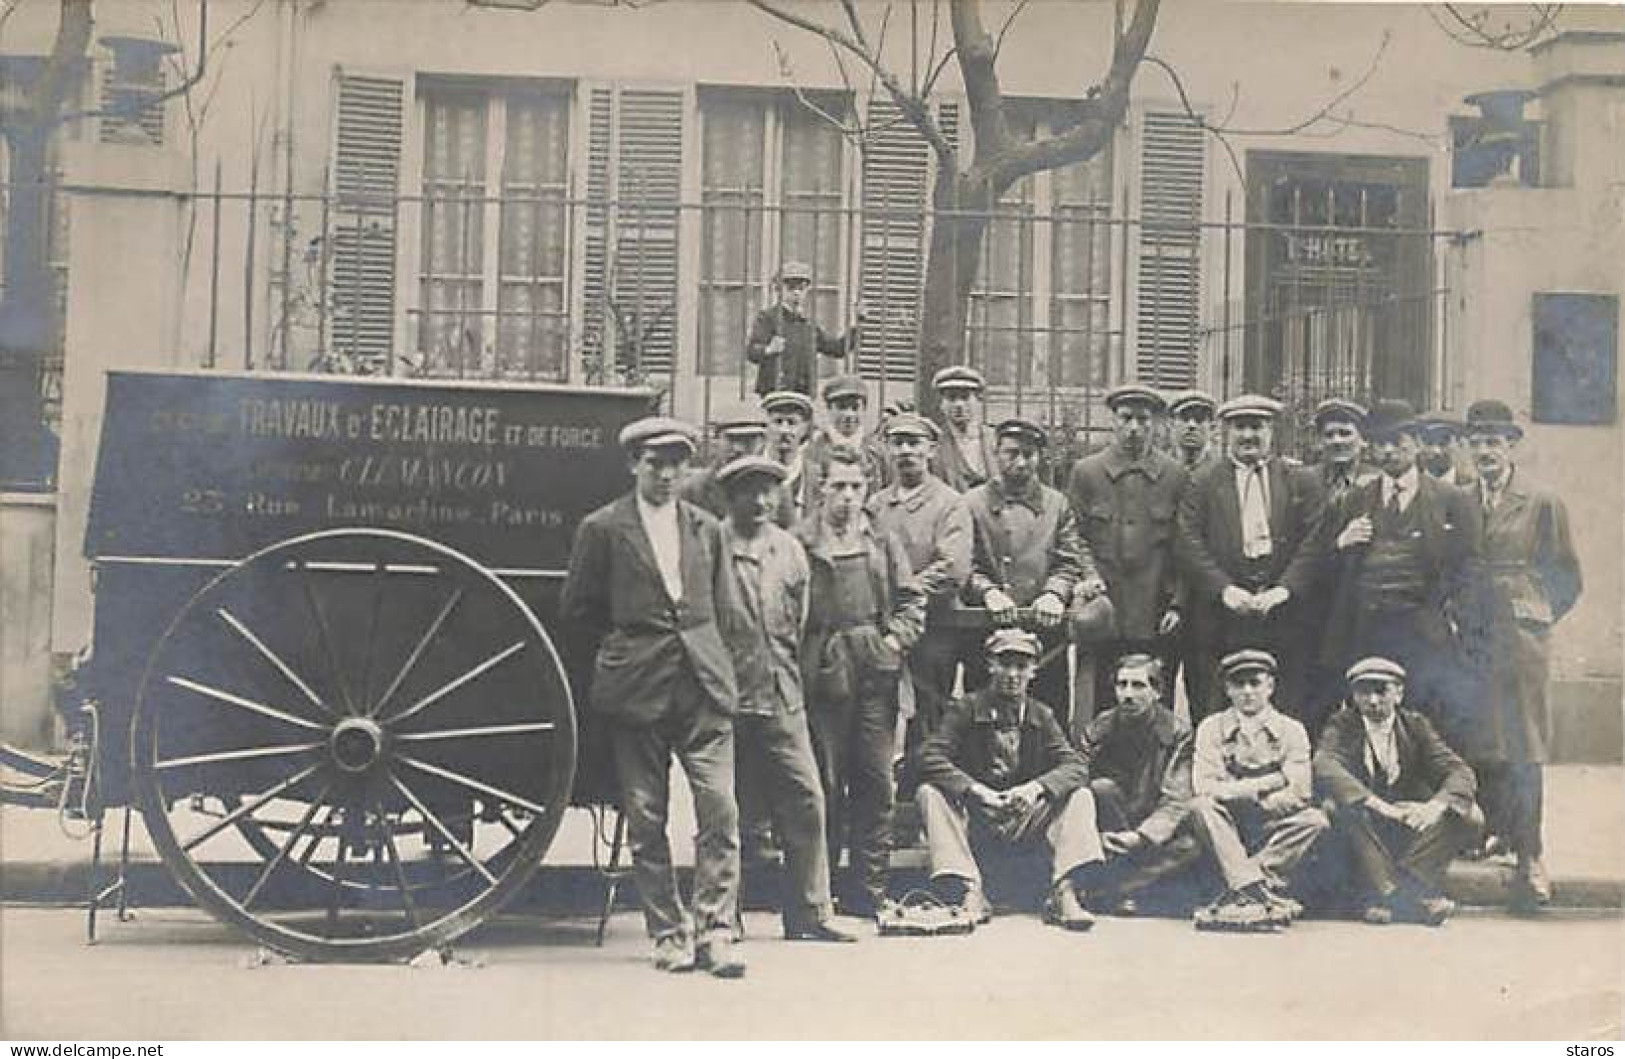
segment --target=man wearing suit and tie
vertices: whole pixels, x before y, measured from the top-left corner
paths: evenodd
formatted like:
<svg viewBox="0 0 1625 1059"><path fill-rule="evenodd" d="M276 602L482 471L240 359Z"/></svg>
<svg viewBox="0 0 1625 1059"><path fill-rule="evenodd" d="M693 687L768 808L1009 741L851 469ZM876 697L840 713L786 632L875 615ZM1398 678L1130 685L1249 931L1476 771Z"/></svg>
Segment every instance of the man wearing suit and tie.
<svg viewBox="0 0 1625 1059"><path fill-rule="evenodd" d="M1227 458L1211 460L1194 473L1181 499L1175 548L1185 576L1187 617L1192 641L1187 659L1193 720L1223 708L1217 676L1219 658L1241 647L1268 650L1278 660L1278 701L1290 714L1300 712L1305 697L1304 603L1319 573L1324 494L1316 472L1273 455L1273 426L1282 406L1266 396L1244 395L1222 404L1217 415L1226 430Z"/></svg>
<svg viewBox="0 0 1625 1059"><path fill-rule="evenodd" d="M1444 874L1453 858L1476 841L1484 820L1475 802L1476 780L1473 771L1441 737L1423 714L1400 706L1406 695L1406 669L1390 659L1374 656L1361 659L1347 670L1349 701L1328 720L1312 762L1316 787L1333 802L1333 833L1346 844L1364 903L1363 919L1378 926L1400 919L1440 926L1454 910L1454 904L1441 893Z"/></svg>
<svg viewBox="0 0 1625 1059"><path fill-rule="evenodd" d="M740 866L732 717L739 695L728 642L745 620L736 602L731 559L718 521L677 496L680 479L695 450L695 432L686 422L650 416L628 425L619 436L635 479L634 491L588 515L578 530L560 608L563 621L597 642L590 705L607 721L637 882L658 969L679 972L704 967L719 977L742 977L746 966L731 933ZM679 894L667 837L671 758L681 763L692 791L697 825L692 913Z"/></svg>

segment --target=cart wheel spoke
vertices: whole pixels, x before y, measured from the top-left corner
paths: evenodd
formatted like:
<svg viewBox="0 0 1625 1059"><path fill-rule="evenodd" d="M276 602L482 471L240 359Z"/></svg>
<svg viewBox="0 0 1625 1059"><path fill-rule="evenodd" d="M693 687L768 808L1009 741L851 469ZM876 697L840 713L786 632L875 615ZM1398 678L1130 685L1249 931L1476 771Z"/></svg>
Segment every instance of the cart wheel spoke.
<svg viewBox="0 0 1625 1059"><path fill-rule="evenodd" d="M331 787L330 783L324 786L307 808L297 825L290 833L282 844L273 858L267 862L242 902L243 909L251 907L264 886L276 870L287 858L290 852L307 830Z"/></svg>
<svg viewBox="0 0 1625 1059"><path fill-rule="evenodd" d="M301 591L308 611L314 623L318 638L331 673L348 711L353 714L358 709L334 645L334 640L325 612L318 599L311 581L311 572L305 562L299 561L296 565Z"/></svg>
<svg viewBox="0 0 1625 1059"><path fill-rule="evenodd" d="M522 797L481 782L470 777L436 765L403 754L398 756L398 760L415 768L455 783L469 789L526 809L538 814L545 814L547 810L543 807Z"/></svg>
<svg viewBox="0 0 1625 1059"><path fill-rule="evenodd" d="M244 624L223 606L216 610L217 615L276 669L313 705L321 712L330 717L336 717L335 713L295 671Z"/></svg>
<svg viewBox="0 0 1625 1059"><path fill-rule="evenodd" d="M211 700L227 704L301 728L320 731L325 730L325 726L293 715L285 711L185 677L170 675L165 678L168 683L203 696Z"/></svg>
<svg viewBox="0 0 1625 1059"><path fill-rule="evenodd" d="M429 694L410 707L398 714L384 719L385 723L395 725L426 709L461 687L475 680L525 649L526 642L521 640L488 658Z"/></svg>
<svg viewBox="0 0 1625 1059"><path fill-rule="evenodd" d="M464 844L418 797L414 792L396 776L392 772L389 776L390 781L466 862L490 883L496 885L497 879Z"/></svg>
<svg viewBox="0 0 1625 1059"><path fill-rule="evenodd" d="M376 716L383 711L417 663L423 653L434 640L442 627L463 598L465 589L458 587L449 597L419 639L394 678L380 697L368 710L369 716Z"/></svg>
<svg viewBox="0 0 1625 1059"><path fill-rule="evenodd" d="M160 770L197 765L222 763L288 755L321 749L326 744L319 742L302 743L214 752L155 761L153 767Z"/></svg>
<svg viewBox="0 0 1625 1059"><path fill-rule="evenodd" d="M181 844L182 851L188 852L240 820L251 815L280 795L316 772L322 765L318 762L285 779L228 813L202 832Z"/></svg>
<svg viewBox="0 0 1625 1059"><path fill-rule="evenodd" d="M377 802L381 829L384 839L383 847L387 852L400 893L403 906L412 929L421 929L422 921L411 892L412 888L407 881L399 849L393 832L388 823L386 808L381 798Z"/></svg>
<svg viewBox="0 0 1625 1059"><path fill-rule="evenodd" d="M371 690L373 675L373 665L377 642L387 570L380 564L375 567L371 580L372 587L365 645L362 656L362 669L359 684L359 704L370 717L372 710Z"/></svg>
<svg viewBox="0 0 1625 1059"><path fill-rule="evenodd" d="M395 740L402 742L435 741L474 737L520 734L555 730L556 726L553 722L530 722L505 725L483 726L422 732L401 733L394 736Z"/></svg>

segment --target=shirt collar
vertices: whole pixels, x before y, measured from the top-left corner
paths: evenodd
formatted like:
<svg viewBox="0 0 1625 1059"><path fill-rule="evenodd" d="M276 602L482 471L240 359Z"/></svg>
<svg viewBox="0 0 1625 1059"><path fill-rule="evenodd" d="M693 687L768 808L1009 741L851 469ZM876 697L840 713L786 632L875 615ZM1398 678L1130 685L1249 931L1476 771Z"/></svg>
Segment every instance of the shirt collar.
<svg viewBox="0 0 1625 1059"><path fill-rule="evenodd" d="M1419 473L1415 464L1395 480L1384 473L1384 494L1392 487L1387 484L1391 481L1397 481L1401 495L1409 495L1414 494L1418 487L1419 481Z"/></svg>
<svg viewBox="0 0 1625 1059"><path fill-rule="evenodd" d="M1250 726L1267 732L1273 736L1280 738L1279 721L1283 715L1271 704L1266 707L1250 720L1244 719L1239 709L1233 706L1227 707L1222 715L1221 733L1228 738L1242 728L1244 723Z"/></svg>
<svg viewBox="0 0 1625 1059"><path fill-rule="evenodd" d="M647 502L639 491L635 495L636 506L641 518L648 522L663 521L674 521L677 513L677 503L675 498L664 505L656 506Z"/></svg>
<svg viewBox="0 0 1625 1059"><path fill-rule="evenodd" d="M1002 477L995 476L987 483L990 495L993 501L992 507L996 510L1008 504L1020 504L1038 514L1042 514L1042 483L1035 474L1027 488L1017 492L1007 492Z"/></svg>
<svg viewBox="0 0 1625 1059"><path fill-rule="evenodd" d="M1008 717L1008 708L1001 709L991 689L986 689L978 695L972 711L972 721L978 724L995 725L1004 717ZM1018 726L1036 725L1035 711L1031 709L1029 698L1024 698L1018 707L1019 713L1016 721Z"/></svg>
<svg viewBox="0 0 1625 1059"><path fill-rule="evenodd" d="M1361 721L1369 738L1386 740L1393 737L1396 729L1397 711L1382 722L1373 722L1362 713Z"/></svg>
<svg viewBox="0 0 1625 1059"><path fill-rule="evenodd" d="M1251 465L1245 464L1231 455L1230 460L1237 474L1249 474L1256 469L1263 471L1267 474L1271 459L1267 457Z"/></svg>
<svg viewBox="0 0 1625 1059"><path fill-rule="evenodd" d="M1104 462L1104 467L1108 476L1114 480L1131 471L1138 471L1154 481L1160 478L1163 468L1154 451L1148 449L1143 455L1136 459L1129 458L1115 443L1107 451Z"/></svg>

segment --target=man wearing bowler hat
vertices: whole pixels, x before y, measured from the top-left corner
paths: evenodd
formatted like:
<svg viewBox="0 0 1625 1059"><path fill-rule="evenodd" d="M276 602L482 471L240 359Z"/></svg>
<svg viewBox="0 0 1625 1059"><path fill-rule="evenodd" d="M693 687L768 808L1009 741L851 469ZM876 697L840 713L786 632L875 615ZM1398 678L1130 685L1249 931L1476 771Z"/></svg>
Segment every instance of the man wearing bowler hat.
<svg viewBox="0 0 1625 1059"><path fill-rule="evenodd" d="M1477 715L1461 734L1459 746L1480 771L1491 828L1516 854L1515 906L1527 911L1549 902L1552 889L1542 861L1543 763L1547 757L1551 721L1547 704L1548 640L1551 628L1573 608L1582 590L1582 577L1563 500L1526 479L1515 459L1524 434L1505 402L1489 399L1469 406L1465 427L1479 479L1473 499L1484 515L1483 552L1489 583L1488 647L1483 658L1488 685Z"/></svg>
<svg viewBox="0 0 1625 1059"><path fill-rule="evenodd" d="M1041 427L1029 421L1013 417L998 425L997 476L966 494L975 532L972 568L963 599L971 606L984 608L994 625L1016 625L1025 610L1050 659L1035 679L1034 692L1066 726L1069 720L1071 695L1064 656L1067 612L1074 605L1106 600L1106 585L1097 572L1088 545L1079 534L1072 508L1062 493L1042 484L1038 470L1048 438ZM981 687L987 679L980 659L966 659L966 678L969 687Z"/></svg>
<svg viewBox="0 0 1625 1059"><path fill-rule="evenodd" d="M724 411L712 424L718 449L716 457L710 466L687 477L680 490L680 497L700 507L720 520L727 520L729 508L727 498L717 479L719 469L729 462L742 456L760 456L766 444L768 427L766 416L755 406Z"/></svg>
<svg viewBox="0 0 1625 1059"><path fill-rule="evenodd" d="M817 357L845 358L860 342L860 331L856 324L841 338L832 337L810 318L809 301L813 277L812 269L805 262L789 261L784 263L777 278L779 301L759 311L753 321L745 351L746 359L757 366L755 392L763 396L778 390L790 390L811 395L818 376Z"/></svg>
<svg viewBox="0 0 1625 1059"><path fill-rule="evenodd" d="M1411 701L1423 709L1450 710L1463 693L1457 623L1478 576L1482 526L1479 508L1464 491L1422 473L1417 465L1417 425L1410 404L1400 400L1378 400L1368 420L1369 450L1379 475L1349 488L1328 509L1327 532L1332 536L1330 606L1319 649L1324 670L1340 673L1358 659L1373 655L1394 660L1408 672Z"/></svg>
<svg viewBox="0 0 1625 1059"><path fill-rule="evenodd" d="M1270 652L1247 648L1227 655L1220 663L1228 707L1204 718L1196 730L1192 771L1193 796L1189 818L1193 833L1216 862L1227 889L1214 903L1196 912L1198 929L1238 930L1265 929L1289 925L1302 908L1288 895L1295 867L1329 825L1325 814L1312 803L1311 744L1301 723L1279 712L1273 704L1277 664Z"/></svg>
<svg viewBox="0 0 1625 1059"><path fill-rule="evenodd" d="M1168 400L1168 413L1172 426L1174 453L1188 474L1193 474L1212 454L1212 429L1218 403L1204 391L1191 389L1178 392Z"/></svg>
<svg viewBox="0 0 1625 1059"><path fill-rule="evenodd" d="M701 966L720 977L742 977L746 966L732 933L739 870L738 820L734 792L733 718L740 697L729 643L744 627L721 525L706 512L677 498L678 485L695 448L695 431L687 423L664 417L648 417L628 425L619 436L636 483L633 492L589 514L577 531L559 612L563 621L597 643L590 704L608 723L638 888L658 969L680 973ZM692 792L698 831L692 908L684 906L667 842L671 758L682 764Z"/></svg>
<svg viewBox="0 0 1625 1059"><path fill-rule="evenodd" d="M1095 714L1095 702L1111 703L1116 658L1125 653L1164 655L1181 622L1180 586L1172 551L1178 500L1188 478L1180 463L1152 448L1152 439L1165 403L1159 392L1134 382L1110 390L1105 401L1112 414L1113 442L1107 449L1079 460L1071 470L1067 494L1114 609L1116 636L1079 652L1083 670L1076 682L1078 697L1071 722L1075 733Z"/></svg>
<svg viewBox="0 0 1625 1059"><path fill-rule="evenodd" d="M723 534L745 622L738 635L730 642L740 693L735 722L736 790L741 802L755 801L771 816L784 849L783 930L789 940L842 942L856 940L833 925L826 837L825 804L805 710L799 652L807 614L810 573L804 549L794 536L773 523L784 467L762 456L745 455L721 466L716 477L728 500L729 516Z"/></svg>
<svg viewBox="0 0 1625 1059"><path fill-rule="evenodd" d="M1227 458L1210 462L1194 475L1181 498L1176 545L1186 592L1185 620L1190 623L1191 643L1186 659L1192 718L1199 718L1220 707L1217 661L1240 647L1264 648L1274 654L1280 668L1278 705L1294 713L1303 708L1308 643L1304 634L1304 605L1320 572L1324 492L1315 472L1274 455L1274 424L1281 411L1280 403L1261 395L1244 395L1226 402L1217 413L1225 429Z"/></svg>
<svg viewBox="0 0 1625 1059"><path fill-rule="evenodd" d="M1474 801L1476 781L1473 771L1439 735L1424 714L1402 706L1406 695L1406 670L1389 658L1373 656L1357 660L1347 671L1348 702L1328 720L1312 762L1316 784L1335 807L1332 818L1334 833L1351 857L1365 922L1378 926L1400 919L1440 926L1455 909L1442 890L1444 875L1452 859L1477 840L1484 820Z"/></svg>
<svg viewBox="0 0 1625 1059"><path fill-rule="evenodd" d="M955 491L965 493L988 480L996 471L994 454L998 445L995 431L983 421L982 402L985 382L981 372L964 365L954 365L940 369L933 377L932 383L941 412L942 436L937 449L932 471Z"/></svg>

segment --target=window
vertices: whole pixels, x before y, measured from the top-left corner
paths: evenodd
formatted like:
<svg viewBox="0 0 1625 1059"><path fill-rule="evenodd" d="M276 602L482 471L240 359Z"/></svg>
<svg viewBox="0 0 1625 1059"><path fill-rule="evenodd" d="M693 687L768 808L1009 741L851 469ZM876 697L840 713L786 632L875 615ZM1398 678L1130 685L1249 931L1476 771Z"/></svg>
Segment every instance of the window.
<svg viewBox="0 0 1625 1059"><path fill-rule="evenodd" d="M1141 223L1138 229L1136 367L1139 380L1170 389L1196 385L1199 332L1201 230L1206 133L1187 113L1149 112L1144 116L1140 148Z"/></svg>
<svg viewBox="0 0 1625 1059"><path fill-rule="evenodd" d="M844 143L840 130L795 97L780 92L708 90L701 93L702 139L701 186L700 373L727 376L743 371L742 355L754 310L771 299L770 283L784 260L809 263L815 277L809 306L812 317L833 331L844 326L842 233L850 228L843 215ZM843 96L819 94L813 103L834 117L849 106Z"/></svg>
<svg viewBox="0 0 1625 1059"><path fill-rule="evenodd" d="M569 94L562 89L524 84L477 86L432 82L422 86L423 140L417 345L425 373L502 378L565 378L569 343L566 279L569 240L568 167Z"/></svg>

